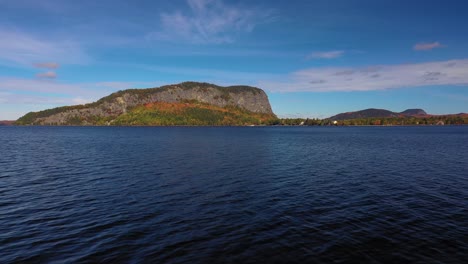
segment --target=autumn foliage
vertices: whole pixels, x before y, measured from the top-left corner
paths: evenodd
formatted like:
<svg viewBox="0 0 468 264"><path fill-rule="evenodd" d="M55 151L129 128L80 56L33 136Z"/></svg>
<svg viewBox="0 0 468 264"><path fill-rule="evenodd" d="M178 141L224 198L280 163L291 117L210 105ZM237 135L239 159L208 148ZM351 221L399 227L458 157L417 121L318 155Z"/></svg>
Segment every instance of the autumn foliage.
<svg viewBox="0 0 468 264"><path fill-rule="evenodd" d="M112 125L127 125L160 126L195 125L209 125L213 126L240 125L265 125L274 123L277 120L275 116L262 113L255 113L233 106L220 107L199 102L194 100L170 103L168 102L159 102L151 103L135 107L126 113L119 116L112 121Z"/></svg>

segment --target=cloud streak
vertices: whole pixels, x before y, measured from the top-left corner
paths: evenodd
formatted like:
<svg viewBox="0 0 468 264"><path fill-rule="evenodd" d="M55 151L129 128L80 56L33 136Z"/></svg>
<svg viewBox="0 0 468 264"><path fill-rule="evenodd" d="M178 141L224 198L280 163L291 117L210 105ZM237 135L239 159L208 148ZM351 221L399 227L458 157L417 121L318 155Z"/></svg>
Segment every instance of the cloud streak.
<svg viewBox="0 0 468 264"><path fill-rule="evenodd" d="M72 84L60 82L52 79L32 79L10 78L0 77L0 106L5 105L13 105L14 110L21 106L25 111L12 112L6 117L7 113L0 111L0 120L5 119L16 119L23 115L27 112L35 110L43 110L47 108L69 105L82 104L92 102L119 90L134 88L138 87L142 88L159 86L162 83L154 82L105 82L83 83L74 83Z"/></svg>
<svg viewBox="0 0 468 264"><path fill-rule="evenodd" d="M171 13L164 13L160 14L160 18L162 27L160 31L149 33L148 38L167 41L186 41L195 44L218 44L234 42L237 34L251 32L259 23L263 23L271 15L268 10L259 11L254 9L244 8L228 5L219 0L186 0L189 7L189 12L185 12L178 11Z"/></svg>
<svg viewBox="0 0 468 264"><path fill-rule="evenodd" d="M314 59L332 59L337 58L343 56L344 52L345 51L339 50L334 51L318 52L314 52L310 54L305 58L309 60Z"/></svg>
<svg viewBox="0 0 468 264"><path fill-rule="evenodd" d="M84 95L94 93L89 91L90 90L85 88L88 86L81 84L68 84L46 79L32 79L10 78L0 78L0 92L7 92L12 93L23 92L21 93L28 92L36 94L39 93L51 94L49 93L58 94Z"/></svg>
<svg viewBox="0 0 468 264"><path fill-rule="evenodd" d="M445 46L438 42L433 42L431 43L418 43L413 46L413 49L417 51L428 51L433 49L438 48L444 47Z"/></svg>
<svg viewBox="0 0 468 264"><path fill-rule="evenodd" d="M84 51L78 43L72 41L41 38L27 33L12 29L0 28L0 57L0 61L4 60L12 63L50 69L59 66L58 62L65 63L79 64L89 62L90 58ZM52 63L36 63L42 61L55 61Z"/></svg>
<svg viewBox="0 0 468 264"><path fill-rule="evenodd" d="M135 88L142 88L155 87L163 84L160 82L119 82L115 81L103 82L77 83L67 83L49 79L33 79L11 78L4 78L0 77L0 93L5 93L28 92L38 94L36 93L53 94L60 94L78 97L80 96L98 98L108 95L113 92L120 90Z"/></svg>
<svg viewBox="0 0 468 264"><path fill-rule="evenodd" d="M40 78L49 79L53 79L57 78L57 74L53 71L47 71L49 72L45 72L36 74L36 77Z"/></svg>
<svg viewBox="0 0 468 264"><path fill-rule="evenodd" d="M317 68L307 69L291 73L287 76L280 77L279 81L259 81L259 86L275 92L324 92L347 91L366 91L390 89L439 85L468 85L468 59L462 59L460 60L441 61L412 64L388 65L376 65L368 67L360 67L340 68L336 67L326 68Z"/></svg>
<svg viewBox="0 0 468 264"><path fill-rule="evenodd" d="M34 63L33 66L37 68L50 69L57 69L61 66L57 63L53 62L44 62L42 63Z"/></svg>

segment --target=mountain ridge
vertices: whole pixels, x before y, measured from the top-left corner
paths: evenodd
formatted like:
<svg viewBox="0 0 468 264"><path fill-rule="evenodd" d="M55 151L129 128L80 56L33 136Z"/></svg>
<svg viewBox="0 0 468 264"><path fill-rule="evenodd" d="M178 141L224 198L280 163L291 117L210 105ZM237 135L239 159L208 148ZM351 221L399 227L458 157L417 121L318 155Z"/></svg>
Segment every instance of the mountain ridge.
<svg viewBox="0 0 468 264"><path fill-rule="evenodd" d="M16 125L102 125L104 120L104 124L111 125L113 120L120 116L128 113L138 106L155 103L178 103L197 102L222 108L231 107L242 109L246 111L243 115L256 114L264 114L276 118L271 108L267 95L262 89L254 87L241 85L224 87L209 83L191 82L182 82L184 83L175 84L152 88L142 89L129 89L113 93L100 99L95 102L83 105L67 106L49 109L37 112L32 112L28 113L16 121Z"/></svg>

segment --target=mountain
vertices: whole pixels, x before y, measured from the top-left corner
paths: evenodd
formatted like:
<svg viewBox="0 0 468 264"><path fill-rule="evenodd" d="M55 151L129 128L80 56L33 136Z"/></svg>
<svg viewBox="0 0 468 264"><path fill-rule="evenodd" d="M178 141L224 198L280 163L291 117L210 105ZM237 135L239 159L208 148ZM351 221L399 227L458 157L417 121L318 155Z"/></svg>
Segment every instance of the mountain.
<svg viewBox="0 0 468 264"><path fill-rule="evenodd" d="M407 116L422 116L429 115L422 109L408 109L400 113Z"/></svg>
<svg viewBox="0 0 468 264"><path fill-rule="evenodd" d="M427 113L421 109L408 109L402 112L394 112L382 109L366 109L359 111L342 113L323 120L318 124L323 124L324 120L327 124L333 123L337 125L459 125L468 124L468 114L463 113L455 114L432 115Z"/></svg>
<svg viewBox="0 0 468 264"><path fill-rule="evenodd" d="M370 108L372 109L367 109L359 111L342 113L336 115L329 118L329 119L334 120L341 120L354 119L360 118L381 117L393 117L398 115L398 114L388 110L382 109L378 109Z"/></svg>
<svg viewBox="0 0 468 264"><path fill-rule="evenodd" d="M388 110L382 109L377 109L372 108L368 109L352 112L341 113L334 116L328 118L328 119L337 121L364 118L380 118L399 117L404 116L408 117L413 116L427 116L428 114L422 109L408 109L402 112L393 112Z"/></svg>
<svg viewBox="0 0 468 264"><path fill-rule="evenodd" d="M117 92L89 104L59 107L38 112L30 112L17 120L15 124L22 125L237 125L264 124L276 118L272 110L266 93L258 88L247 86L235 86L223 87L207 83L186 82L178 84L163 86L158 88L138 89L131 89Z"/></svg>

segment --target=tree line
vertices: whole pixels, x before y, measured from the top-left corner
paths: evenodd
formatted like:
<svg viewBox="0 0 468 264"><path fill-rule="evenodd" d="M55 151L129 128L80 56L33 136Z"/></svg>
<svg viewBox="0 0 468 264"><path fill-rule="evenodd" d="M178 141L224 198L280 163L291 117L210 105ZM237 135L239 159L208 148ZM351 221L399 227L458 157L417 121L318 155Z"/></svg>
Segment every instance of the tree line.
<svg viewBox="0 0 468 264"><path fill-rule="evenodd" d="M410 125L463 125L468 124L468 115L447 115L443 116L410 117L389 117L377 118L379 117L371 118L360 118L345 120L318 119L316 118L308 119L310 118L282 118L275 121L274 125L299 126L297 125L312 126L328 126L332 125L341 126L387 126Z"/></svg>

